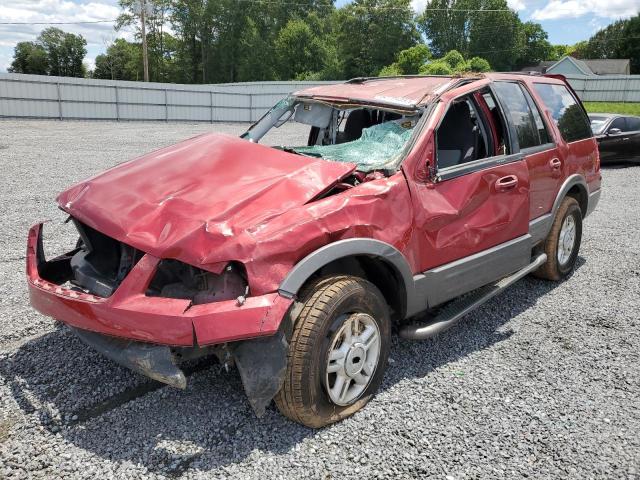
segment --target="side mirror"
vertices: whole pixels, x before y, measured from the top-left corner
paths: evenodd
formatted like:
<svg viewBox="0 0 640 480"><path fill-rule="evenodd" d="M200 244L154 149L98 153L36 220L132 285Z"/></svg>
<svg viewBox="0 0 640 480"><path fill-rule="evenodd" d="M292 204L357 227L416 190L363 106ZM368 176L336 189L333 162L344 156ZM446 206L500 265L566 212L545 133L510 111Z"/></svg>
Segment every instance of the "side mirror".
<svg viewBox="0 0 640 480"><path fill-rule="evenodd" d="M621 134L622 133L621 129L617 128L612 128L608 130L607 135L612 136L616 136Z"/></svg>

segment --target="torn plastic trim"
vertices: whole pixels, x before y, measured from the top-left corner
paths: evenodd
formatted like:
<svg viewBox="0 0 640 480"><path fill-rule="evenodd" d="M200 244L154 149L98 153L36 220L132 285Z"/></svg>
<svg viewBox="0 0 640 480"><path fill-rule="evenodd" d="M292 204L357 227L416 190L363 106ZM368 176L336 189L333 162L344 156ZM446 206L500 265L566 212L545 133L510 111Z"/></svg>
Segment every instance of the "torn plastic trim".
<svg viewBox="0 0 640 480"><path fill-rule="evenodd" d="M282 386L287 367L289 346L284 333L280 330L272 336L243 341L230 345L234 361L238 368L245 392L256 415L260 418L264 413L266 408Z"/></svg>
<svg viewBox="0 0 640 480"><path fill-rule="evenodd" d="M80 340L100 353L121 365L145 376L180 389L185 389L187 382L183 371L177 367L175 358L170 347L163 345L153 344L121 339L81 329L70 327Z"/></svg>

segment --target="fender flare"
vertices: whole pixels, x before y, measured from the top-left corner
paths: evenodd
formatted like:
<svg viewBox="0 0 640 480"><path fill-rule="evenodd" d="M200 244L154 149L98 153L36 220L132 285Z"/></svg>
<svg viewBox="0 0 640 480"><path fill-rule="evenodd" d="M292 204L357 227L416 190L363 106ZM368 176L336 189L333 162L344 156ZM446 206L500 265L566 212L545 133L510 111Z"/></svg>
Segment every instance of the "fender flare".
<svg viewBox="0 0 640 480"><path fill-rule="evenodd" d="M406 298L403 299L405 307L410 305L415 286L412 271L403 254L393 246L385 242L369 238L351 238L337 241L326 245L314 251L299 261L287 275L280 285L279 293L288 298L294 298L306 282L313 274L323 267L336 260L359 255L365 255L379 258L392 268L402 281Z"/></svg>
<svg viewBox="0 0 640 480"><path fill-rule="evenodd" d="M589 192L587 183L583 175L577 174L571 174L565 181L560 188L553 205L552 209L550 213L554 216L560 206L561 203L566 196L570 189L577 185L584 194L585 198L588 200L589 196ZM583 217L587 213L586 209L583 213Z"/></svg>

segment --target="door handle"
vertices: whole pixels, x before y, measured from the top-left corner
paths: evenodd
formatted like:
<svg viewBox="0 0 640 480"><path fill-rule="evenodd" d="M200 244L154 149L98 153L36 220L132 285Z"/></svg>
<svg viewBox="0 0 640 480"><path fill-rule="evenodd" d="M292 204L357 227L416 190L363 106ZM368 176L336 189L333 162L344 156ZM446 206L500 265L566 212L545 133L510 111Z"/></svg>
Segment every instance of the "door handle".
<svg viewBox="0 0 640 480"><path fill-rule="evenodd" d="M550 160L549 165L553 170L558 170L560 169L562 164L561 160L557 158L552 158L554 159Z"/></svg>
<svg viewBox="0 0 640 480"><path fill-rule="evenodd" d="M507 175L509 176L502 177L495 182L495 187L497 192L503 192L511 190L515 188L518 184L518 177L514 175Z"/></svg>

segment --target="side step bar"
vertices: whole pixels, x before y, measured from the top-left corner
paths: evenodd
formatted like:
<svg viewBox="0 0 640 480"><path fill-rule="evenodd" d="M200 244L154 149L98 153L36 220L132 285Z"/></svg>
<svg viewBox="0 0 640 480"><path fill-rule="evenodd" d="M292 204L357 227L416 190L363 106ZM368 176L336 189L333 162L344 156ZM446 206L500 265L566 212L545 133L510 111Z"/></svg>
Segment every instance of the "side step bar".
<svg viewBox="0 0 640 480"><path fill-rule="evenodd" d="M478 289L462 297L458 300L452 302L441 310L438 316L434 318L432 322L407 325L401 328L399 335L403 338L413 340L423 340L434 336L446 330L455 324L465 315L500 293L505 289L528 274L536 270L546 262L547 256L543 253L538 256L533 262L524 268L502 279L497 282Z"/></svg>

